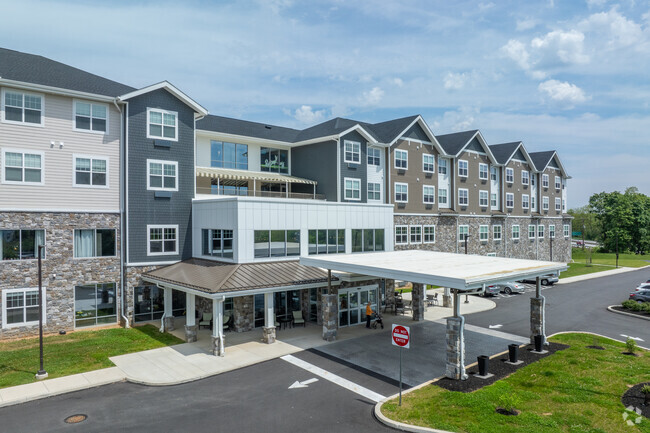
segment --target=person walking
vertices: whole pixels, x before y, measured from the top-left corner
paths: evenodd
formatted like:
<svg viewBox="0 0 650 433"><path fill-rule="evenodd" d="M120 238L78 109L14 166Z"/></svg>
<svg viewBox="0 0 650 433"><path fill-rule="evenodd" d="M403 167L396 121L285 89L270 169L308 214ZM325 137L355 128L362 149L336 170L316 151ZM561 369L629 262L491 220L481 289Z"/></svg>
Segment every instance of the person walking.
<svg viewBox="0 0 650 433"><path fill-rule="evenodd" d="M366 323L366 328L370 328L371 318L372 320L373 311L371 307L371 302L368 302L366 308L366 319L367 325Z"/></svg>

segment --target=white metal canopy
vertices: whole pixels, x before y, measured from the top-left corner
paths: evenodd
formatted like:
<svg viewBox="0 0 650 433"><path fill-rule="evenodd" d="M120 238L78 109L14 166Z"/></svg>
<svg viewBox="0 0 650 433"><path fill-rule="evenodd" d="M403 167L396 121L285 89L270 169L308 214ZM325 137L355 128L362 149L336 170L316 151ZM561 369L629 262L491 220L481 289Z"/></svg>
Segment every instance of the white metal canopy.
<svg viewBox="0 0 650 433"><path fill-rule="evenodd" d="M495 257L416 250L406 250L402 251L308 256L300 256L300 264L338 271L417 283L442 286L465 291L481 288L484 284L488 285L503 282L535 277L566 270L567 266L562 263Z"/></svg>

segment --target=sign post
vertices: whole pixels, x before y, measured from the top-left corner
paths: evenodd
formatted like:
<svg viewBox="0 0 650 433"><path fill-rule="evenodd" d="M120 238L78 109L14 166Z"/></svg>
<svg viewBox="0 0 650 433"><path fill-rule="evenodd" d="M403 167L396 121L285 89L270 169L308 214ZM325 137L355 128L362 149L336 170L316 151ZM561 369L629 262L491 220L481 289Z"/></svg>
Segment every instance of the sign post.
<svg viewBox="0 0 650 433"><path fill-rule="evenodd" d="M399 406L401 406L402 396L402 349L404 348L408 349L410 346L410 331L409 327L393 324L392 327L391 338L392 336L392 344L399 347L399 402Z"/></svg>

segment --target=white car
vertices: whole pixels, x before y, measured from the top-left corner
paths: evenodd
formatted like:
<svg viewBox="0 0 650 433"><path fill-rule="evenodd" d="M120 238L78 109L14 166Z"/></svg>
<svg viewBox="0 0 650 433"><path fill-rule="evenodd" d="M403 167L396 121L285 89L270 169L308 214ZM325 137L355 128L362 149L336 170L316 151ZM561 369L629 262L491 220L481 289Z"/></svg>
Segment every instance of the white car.
<svg viewBox="0 0 650 433"><path fill-rule="evenodd" d="M509 295L513 293L523 293L525 290L525 286L522 284L515 282L508 282L504 283L496 284L495 287L496 287L502 292Z"/></svg>
<svg viewBox="0 0 650 433"><path fill-rule="evenodd" d="M646 282L647 283L642 283L634 290L636 291L648 289L650 289L650 283Z"/></svg>

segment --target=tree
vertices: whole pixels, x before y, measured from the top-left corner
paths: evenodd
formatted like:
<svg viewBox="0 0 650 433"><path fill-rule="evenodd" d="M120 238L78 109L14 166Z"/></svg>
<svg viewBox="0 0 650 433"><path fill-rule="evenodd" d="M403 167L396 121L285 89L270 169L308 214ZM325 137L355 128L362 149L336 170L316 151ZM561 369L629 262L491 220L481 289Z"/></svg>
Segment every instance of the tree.
<svg viewBox="0 0 650 433"><path fill-rule="evenodd" d="M574 219L572 225L574 230L584 232L584 238L588 240L595 240L600 239L601 233L601 227L599 222L596 218L595 214L591 212L589 206L585 204L585 206L569 210L568 212Z"/></svg>

